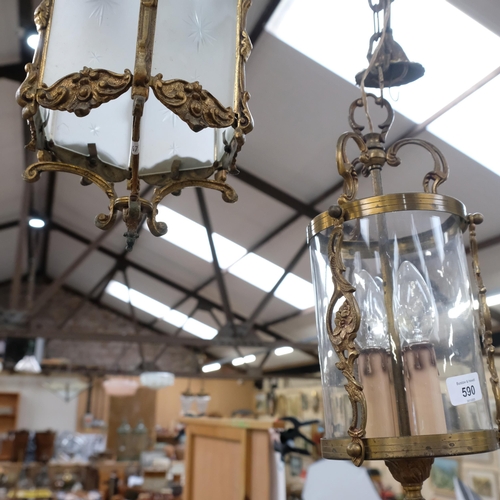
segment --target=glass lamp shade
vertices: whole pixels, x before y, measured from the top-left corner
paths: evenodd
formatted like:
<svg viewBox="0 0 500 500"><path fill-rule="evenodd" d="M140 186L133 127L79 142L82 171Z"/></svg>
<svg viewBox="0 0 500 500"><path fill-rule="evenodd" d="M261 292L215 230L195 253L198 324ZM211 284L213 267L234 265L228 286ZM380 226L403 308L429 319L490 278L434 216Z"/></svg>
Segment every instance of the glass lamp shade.
<svg viewBox="0 0 500 500"><path fill-rule="evenodd" d="M42 384L44 388L52 392L62 399L63 401L68 402L72 400L89 387L89 384L73 377L74 378L52 378Z"/></svg>
<svg viewBox="0 0 500 500"><path fill-rule="evenodd" d="M103 382L103 386L106 393L110 396L120 397L133 396L137 391L139 387L139 383L135 380L117 377L113 378L109 378Z"/></svg>
<svg viewBox="0 0 500 500"><path fill-rule="evenodd" d="M145 387L153 389L160 389L164 387L171 386L174 384L175 378L174 374L167 372L145 372L140 375L140 384Z"/></svg>
<svg viewBox="0 0 500 500"><path fill-rule="evenodd" d="M115 223L117 211L123 212L126 227L127 251L131 250L138 235L138 228L145 214L151 234L162 237L168 229L165 223L156 221L157 206L168 194L180 194L186 187L200 187L220 191L225 202L237 202L237 193L226 181L228 172L237 173L236 158L253 126L253 121L247 105L250 96L246 89L245 66L252 47L244 26L251 0L91 0L85 1L43 0L35 12L35 21L40 37L33 61L26 66L27 76L15 95L30 126L31 140L26 148L37 152L38 161L25 169L24 180L34 183L45 171L61 171L78 175L84 185L96 184L109 198L109 214L99 213L94 222L101 229L108 229ZM157 188L150 200L144 197L141 181ZM129 196L119 195L114 184L125 181Z"/></svg>
<svg viewBox="0 0 500 500"><path fill-rule="evenodd" d="M21 373L36 374L42 373L41 367L38 361L34 355L25 355L22 359L18 361L14 367L14 371Z"/></svg>
<svg viewBox="0 0 500 500"><path fill-rule="evenodd" d="M38 121L39 145L47 140L52 152L62 161L86 161L89 155L96 154L99 161L106 165L105 172L117 180L126 179L132 146L138 148L140 176L147 179L153 174L169 174L175 161L180 171L207 168L218 162L228 163L236 150L231 144L238 119L242 94L242 26L249 2L234 0L159 0L150 7L154 22L146 25L140 0L69 2L65 0L44 0L48 17L47 31L38 49L40 55L39 82L51 90L39 97L40 113ZM147 39L151 79L146 85L146 101L140 124L140 145L131 142L133 119L133 97L138 71L137 59L143 49L141 37ZM204 124L202 106L213 101ZM75 90L72 104L61 104Z"/></svg>
<svg viewBox="0 0 500 500"><path fill-rule="evenodd" d="M182 414L186 415L190 413L191 411L191 407L193 403L195 400L195 396L191 393L188 391L185 392L180 395L181 409Z"/></svg>
<svg viewBox="0 0 500 500"><path fill-rule="evenodd" d="M468 268L462 234L465 226L463 217L445 212L408 210L384 213L384 229L388 236L383 244L379 214L345 221L342 226L343 239L340 250L345 270L344 276L356 289L355 296L361 312L361 323L356 340L360 354L354 369L362 381L367 402L373 390L379 405L376 409L367 407L367 420L376 422L378 417L408 408L409 430L410 435L432 435L493 429L478 333L480 329L474 309ZM339 360L334 350L327 331L327 311L334 289L328 256L329 240L333 227L333 223L310 237L312 272L316 298L317 325L324 400L326 438L347 438L352 416L352 409L345 387L346 379L336 366ZM391 356L382 359L379 348L388 349L389 339L399 344L401 373L397 374L404 382L403 401L394 388L394 368L391 364ZM458 402L452 386L462 380L475 380L477 396ZM365 437L397 436L403 433L396 420L391 429L367 425ZM369 377L375 377L378 370L392 373L386 376L387 384L369 385ZM387 306L392 308L394 323L393 338L387 319ZM392 289L387 289L385 300L380 293L387 281L393 284ZM386 412L381 408L384 390L388 392L385 404ZM342 297L335 306L333 317L343 304ZM385 259L387 267L380 266L381 259Z"/></svg>
<svg viewBox="0 0 500 500"><path fill-rule="evenodd" d="M200 393L195 396L196 405L197 409L198 415L205 415L208 407L208 405L211 399L210 395L204 393Z"/></svg>

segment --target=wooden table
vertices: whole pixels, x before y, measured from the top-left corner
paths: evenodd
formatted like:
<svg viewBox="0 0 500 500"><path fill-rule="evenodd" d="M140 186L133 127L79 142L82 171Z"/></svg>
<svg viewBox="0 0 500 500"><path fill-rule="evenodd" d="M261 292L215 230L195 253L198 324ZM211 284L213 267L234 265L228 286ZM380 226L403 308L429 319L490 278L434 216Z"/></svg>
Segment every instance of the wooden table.
<svg viewBox="0 0 500 500"><path fill-rule="evenodd" d="M269 430L273 428L284 428L283 422L263 421L247 419L185 418L180 420L186 427L186 472L184 500L269 500L271 489L271 462L273 458Z"/></svg>

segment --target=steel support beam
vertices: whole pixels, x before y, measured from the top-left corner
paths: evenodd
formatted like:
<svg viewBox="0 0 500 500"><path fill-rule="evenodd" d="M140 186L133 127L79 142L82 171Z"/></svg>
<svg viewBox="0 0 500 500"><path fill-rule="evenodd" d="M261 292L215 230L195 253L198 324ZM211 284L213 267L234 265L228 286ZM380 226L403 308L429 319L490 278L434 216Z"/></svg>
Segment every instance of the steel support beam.
<svg viewBox="0 0 500 500"><path fill-rule="evenodd" d="M204 302L211 307L218 310L223 311L222 307L218 304L210 300L163 276L159 275L155 272L133 261L126 261L126 266L134 269L184 294L185 295L200 301ZM84 237L80 234L65 227L57 223L53 223L53 228L75 239L87 244L91 241ZM283 338L281 335L256 323L255 328L275 338ZM120 255L107 248L103 247L98 247L97 250L104 254L116 259ZM238 313L234 313L234 317L244 323L248 319Z"/></svg>
<svg viewBox="0 0 500 500"><path fill-rule="evenodd" d="M6 230L11 228L16 227L19 225L19 221L17 220L13 220L15 221L11 221L0 224L0 231Z"/></svg>
<svg viewBox="0 0 500 500"><path fill-rule="evenodd" d="M171 347L195 347L205 349L217 346L228 347L245 347L262 348L270 350L282 347L289 346L301 351L315 354L317 350L317 345L313 343L308 343L279 340L268 342L259 340L254 337L248 340L244 337L238 338L216 337L211 340L204 340L193 336L185 337L162 336L147 334L123 334L123 332L98 332L73 328L70 334L53 329L41 328L34 331L12 328L0 327L0 338L40 338L70 341L99 342L119 342L158 345L165 345Z"/></svg>
<svg viewBox="0 0 500 500"><path fill-rule="evenodd" d="M269 292L268 292L255 309L247 321L246 325L249 331L252 329L258 317L269 303L278 288L286 277L293 269L297 264L307 249L307 245L308 244L304 243L295 255L287 266L282 275Z"/></svg>
<svg viewBox="0 0 500 500"><path fill-rule="evenodd" d="M226 317L226 321L230 326L234 332L234 318L230 304L229 297L222 272L220 267L216 250L213 238L213 231L204 194L201 188L196 188L196 193L202 218L206 230L212 257L214 270L223 307L224 313Z"/></svg>
<svg viewBox="0 0 500 500"><path fill-rule="evenodd" d="M24 186L20 209L21 215L20 219L18 236L17 240L16 255L14 267L14 272L11 286L9 307L13 310L19 309L20 305L21 283L22 279L23 263L28 240L28 222L29 210L31 201L32 185L26 183Z"/></svg>

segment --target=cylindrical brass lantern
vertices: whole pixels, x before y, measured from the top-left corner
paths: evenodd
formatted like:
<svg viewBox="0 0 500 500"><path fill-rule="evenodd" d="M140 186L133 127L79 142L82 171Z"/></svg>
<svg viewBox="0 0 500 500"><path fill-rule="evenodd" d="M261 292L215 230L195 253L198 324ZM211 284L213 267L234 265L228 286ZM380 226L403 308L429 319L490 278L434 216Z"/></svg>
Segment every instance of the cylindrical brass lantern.
<svg viewBox="0 0 500 500"><path fill-rule="evenodd" d="M407 498L420 498L421 483L428 477L434 457L487 452L498 448L498 378L493 359L491 323L478 263L475 226L483 220L479 214L468 215L461 201L437 193L438 186L448 178L448 166L442 154L430 143L417 139L402 139L385 149L385 137L393 119L393 111L386 100L372 96L378 105L387 109L388 116L379 133L364 134L354 118L354 111L363 105L361 98L352 104L349 119L354 131L341 135L337 147L337 167L344 180L344 192L335 206L312 221L308 229L315 292L320 362L324 395L326 435L322 442L323 457L331 459L350 459L358 466L366 459L385 459L393 475L403 484ZM400 148L409 144L419 145L431 153L435 168L424 176L424 193L383 194L381 174L384 165L398 166ZM488 396L480 344L480 332L486 349L491 382L497 405L497 426L493 422L488 403ZM469 228L470 246L479 292L479 316L475 310L463 237ZM357 200L357 167L372 180L374 196ZM353 140L360 150L359 158L351 163L347 157L346 147Z"/></svg>
<svg viewBox="0 0 500 500"><path fill-rule="evenodd" d="M156 221L157 206L166 195L180 193L184 188L195 186L219 190L225 202L236 202L237 194L226 182L227 172L236 172L236 157L254 124L247 103L250 97L245 84L245 64L253 47L244 27L251 0L90 0L86 1L42 0L35 12L35 21L40 37L33 61L26 66L27 76L17 93L17 101L23 107L22 116L29 122L31 133L28 149L38 152L38 162L28 167L24 175L26 181L34 183L44 171L63 171L81 176L83 184L95 183L109 197L109 213L96 216L95 225L101 229L113 227L117 212L121 211L127 227L127 248L131 249L136 238L138 225L145 215L152 235L161 236L167 232L166 223ZM140 181L156 188L151 200L141 198ZM113 184L127 180L128 196L118 196Z"/></svg>

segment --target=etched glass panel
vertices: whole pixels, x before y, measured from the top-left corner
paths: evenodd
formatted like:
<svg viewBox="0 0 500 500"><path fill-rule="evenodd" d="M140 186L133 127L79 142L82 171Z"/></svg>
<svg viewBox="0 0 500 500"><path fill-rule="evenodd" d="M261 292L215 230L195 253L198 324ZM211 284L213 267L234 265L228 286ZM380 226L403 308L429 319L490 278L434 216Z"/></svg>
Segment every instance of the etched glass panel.
<svg viewBox="0 0 500 500"><path fill-rule="evenodd" d="M128 168L130 148L132 105L131 92L130 89L127 93L93 110L85 117L78 117L71 113L63 111L51 111L41 108L43 122L47 122L44 129L47 141L53 141L55 145L77 153L89 155L88 144L95 142L99 159L104 162L124 169Z"/></svg>
<svg viewBox="0 0 500 500"><path fill-rule="evenodd" d="M140 156L140 175L144 175L170 172L174 160L180 160L180 170L189 170L210 167L215 160L220 160L224 152L224 141L229 142L234 133L232 128L227 130L207 128L195 134L179 117L163 106L151 91L145 107L140 129L146 132L141 135Z"/></svg>
<svg viewBox="0 0 500 500"><path fill-rule="evenodd" d="M136 0L54 0L54 3L43 82L49 86L61 78L70 74L82 70L84 66L96 69L101 68L121 74L127 69L133 71L134 67L140 1Z"/></svg>
<svg viewBox="0 0 500 500"><path fill-rule="evenodd" d="M162 74L164 80L181 79L190 82L199 81L203 88L211 93L226 107L233 107L234 101L236 54L236 37L238 0L159 0L152 68L152 75Z"/></svg>

